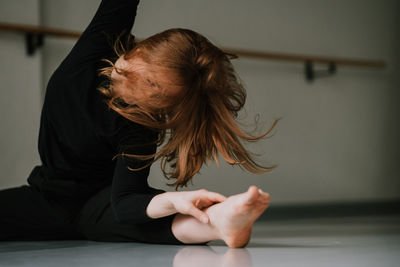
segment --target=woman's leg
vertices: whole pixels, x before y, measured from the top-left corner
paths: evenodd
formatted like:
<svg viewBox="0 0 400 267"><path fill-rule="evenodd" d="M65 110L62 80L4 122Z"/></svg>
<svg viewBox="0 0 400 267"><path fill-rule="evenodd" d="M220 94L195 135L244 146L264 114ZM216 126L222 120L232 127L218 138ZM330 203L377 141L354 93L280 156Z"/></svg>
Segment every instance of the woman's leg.
<svg viewBox="0 0 400 267"><path fill-rule="evenodd" d="M184 244L176 239L172 232L171 227L174 215L154 220L153 221L140 224L124 224L116 221L110 204L111 186L108 186L87 201L77 216L75 222L78 226L79 230L88 240L110 242L138 242L164 244Z"/></svg>
<svg viewBox="0 0 400 267"><path fill-rule="evenodd" d="M0 190L0 241L23 240L43 240L66 239L82 239L77 230L72 223L68 223L66 219L59 215L59 211L42 197L40 193L30 186L24 185L23 186Z"/></svg>
<svg viewBox="0 0 400 267"><path fill-rule="evenodd" d="M207 224L202 223L193 217L186 215L178 214L175 218L172 225L172 231L176 238L182 242L187 244L206 242L213 240L224 240L229 247L243 247L249 242L252 228L254 222L265 210L268 206L270 197L268 193L265 193L259 190L255 186L251 186L247 192L229 197L223 202L214 205L204 210L210 216L210 222Z"/></svg>

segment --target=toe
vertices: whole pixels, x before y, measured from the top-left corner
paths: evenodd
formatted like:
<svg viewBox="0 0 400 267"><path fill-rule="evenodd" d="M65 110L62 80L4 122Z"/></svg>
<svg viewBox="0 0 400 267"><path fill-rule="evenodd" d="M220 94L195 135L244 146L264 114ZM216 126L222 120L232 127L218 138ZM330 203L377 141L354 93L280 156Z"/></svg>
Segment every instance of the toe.
<svg viewBox="0 0 400 267"><path fill-rule="evenodd" d="M250 186L248 190L244 195L244 200L246 204L250 204L254 203L257 199L259 195L259 192L257 187L255 186Z"/></svg>

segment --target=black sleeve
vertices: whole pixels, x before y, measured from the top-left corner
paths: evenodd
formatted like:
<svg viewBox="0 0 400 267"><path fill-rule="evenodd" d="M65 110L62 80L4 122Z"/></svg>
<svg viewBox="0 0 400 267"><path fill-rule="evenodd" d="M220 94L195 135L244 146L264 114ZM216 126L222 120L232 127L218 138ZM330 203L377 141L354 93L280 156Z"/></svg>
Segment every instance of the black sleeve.
<svg viewBox="0 0 400 267"><path fill-rule="evenodd" d="M87 63L88 61L99 60L103 58L109 58L116 55L113 52L113 43L118 35L124 32L124 34L129 34L133 26L136 16L137 6L140 0L103 0L98 8L98 9L93 18L76 43L67 57L66 57L61 65L65 66L69 68L73 66Z"/></svg>
<svg viewBox="0 0 400 267"><path fill-rule="evenodd" d="M143 166L152 160L144 161L127 157L118 156L117 162L113 177L111 193L111 204L116 220L121 223L141 223L154 220L146 215L146 209L152 198L156 195L164 192L163 190L159 190L149 187L147 180L150 170L150 166L140 171L131 171L127 167L136 168ZM155 132L145 130L141 125L132 130L130 134L126 134L119 142L119 153L124 152L130 154L148 155L156 153L156 144L150 144L155 141L157 136Z"/></svg>

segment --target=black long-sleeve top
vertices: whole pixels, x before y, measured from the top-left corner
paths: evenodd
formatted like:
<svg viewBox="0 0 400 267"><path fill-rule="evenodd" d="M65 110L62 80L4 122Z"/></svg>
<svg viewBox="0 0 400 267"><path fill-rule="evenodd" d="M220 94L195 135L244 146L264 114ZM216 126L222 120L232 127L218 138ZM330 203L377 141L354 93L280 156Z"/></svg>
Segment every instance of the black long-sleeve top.
<svg viewBox="0 0 400 267"><path fill-rule="evenodd" d="M100 5L94 17L68 55L52 75L47 86L44 104L42 108L38 146L42 165L40 166L42 175L37 175L28 179L29 183L36 186L46 197L66 201L78 206L83 204L88 198L106 186L111 185L111 204L117 221L124 223L140 223L152 220L145 213L146 208L151 199L157 194L163 192L149 187L147 181L150 168L134 172L128 169L127 165L134 167L142 166L143 162L119 157L115 160L111 159L119 152L138 154L151 154L156 152L156 144L127 149L127 145L142 144L156 140L158 134L140 125L129 121L114 111L108 108L104 101L105 97L96 88L106 79L98 76L98 69L107 65L100 60L105 58L115 61L117 57L112 48L113 40L124 30L129 34L133 26L139 0L103 0Z"/></svg>

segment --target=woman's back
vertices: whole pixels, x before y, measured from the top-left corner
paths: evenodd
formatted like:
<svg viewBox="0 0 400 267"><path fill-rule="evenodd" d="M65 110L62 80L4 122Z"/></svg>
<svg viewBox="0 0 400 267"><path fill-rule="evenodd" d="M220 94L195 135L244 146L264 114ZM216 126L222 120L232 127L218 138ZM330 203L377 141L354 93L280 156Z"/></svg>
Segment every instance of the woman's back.
<svg viewBox="0 0 400 267"><path fill-rule="evenodd" d="M117 58L113 48L113 41L123 31L129 32L132 27L135 18L137 1L103 1L93 19L71 51L52 75L48 83L41 118L39 138L39 151L43 166L37 166L36 173L41 175L32 175L28 181L31 185L35 185L50 198L62 194L80 204L89 197L105 186L111 183L117 162L112 160L115 155L123 150L123 144L133 144L154 141L158 135L142 126L129 121L108 107L104 101L105 97L96 89L104 82L104 78L98 75L98 70L106 65L101 60L105 58L113 61ZM156 149L156 144L145 148L141 153L148 154L154 153ZM148 170L142 173L138 172L132 179L147 179ZM119 179L124 179L120 174Z"/></svg>

